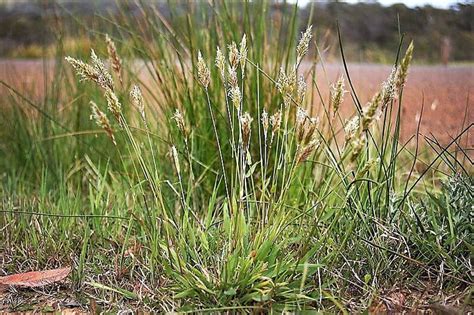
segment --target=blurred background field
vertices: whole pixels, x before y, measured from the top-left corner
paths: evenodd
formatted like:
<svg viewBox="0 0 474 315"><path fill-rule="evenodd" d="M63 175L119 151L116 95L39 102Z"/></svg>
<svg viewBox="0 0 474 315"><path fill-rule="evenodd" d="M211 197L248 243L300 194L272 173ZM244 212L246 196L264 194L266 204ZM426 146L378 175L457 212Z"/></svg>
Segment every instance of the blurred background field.
<svg viewBox="0 0 474 315"><path fill-rule="evenodd" d="M470 2L452 4L449 8L436 8L428 5L421 7L408 7L403 3L384 6L376 2L362 3L316 2L312 14L310 2L298 7L297 12L300 32L311 17L320 49L320 64L326 65L324 71L319 71L318 79L324 96L329 94L328 82L333 82L344 70L340 61L336 26L337 22L343 35L345 53L357 92L364 102L368 101L390 70L397 50L399 36L402 32L408 40L414 40L417 46L412 73L403 104L402 138L406 140L414 134L423 102L425 110L420 130L424 134L433 133L442 143L447 143L460 129L463 122L473 121L474 113L472 109L474 82L474 5ZM97 29L104 33L115 33L123 31L114 27L131 18L138 28L146 22L139 5L154 7L164 19L173 21L173 28L184 31L186 27L186 18L191 14L198 23L201 19L199 6L206 7L206 3L174 3L171 9L168 3L157 1L131 2L100 1L4 1L0 5L0 78L36 98L44 97L44 90L53 78L55 59L59 55L87 56L91 48L104 49L104 43ZM295 4L276 1L268 6L268 24L278 30L282 17L293 12ZM352 114L351 100L347 99L345 108L348 114ZM121 47L128 47L134 43L121 42ZM317 52L313 46L309 53L313 57ZM7 89L0 89L0 95L7 93ZM231 3L237 7L241 4Z"/></svg>
<svg viewBox="0 0 474 315"><path fill-rule="evenodd" d="M471 1L454 3L447 8L438 8L428 5L421 7L409 7L402 2L388 6L384 6L376 2L355 3L316 1L312 15L310 1L303 1L297 12L299 24L298 28L301 32L308 22L314 25L317 38L324 46L324 56L329 62L338 60L336 22L338 22L344 38L346 56L350 62L377 63L391 64L396 50L400 32L406 34L407 38L417 43L417 52L414 57L415 63L445 63L449 62L470 63L474 62L474 9ZM10 1L2 0L0 4L0 58L37 58L45 56L53 57L55 53L58 36L62 39L63 49L75 55L87 55L95 36L91 29L106 31L111 28L111 21L120 24L121 20L133 17L137 26L145 22L138 5L154 6L165 19L179 21L185 26L186 15L203 13L197 6L207 7L207 2L173 2L172 9L166 1L123 1L117 2L113 0L87 1ZM294 11L294 4L283 1L269 1L268 24L273 24L276 28L281 22L281 17ZM230 6L242 6L237 2L229 2Z"/></svg>
<svg viewBox="0 0 474 315"><path fill-rule="evenodd" d="M411 69L409 83L405 89L404 101L402 111L402 140L406 141L415 134L419 120L423 117L420 127L421 134L429 136L433 135L442 143L447 143L468 123L474 121L474 111L472 107L474 100L474 66L460 64L446 65L414 65ZM16 88L27 93L38 102L45 96L44 90L47 85L46 79L52 80L54 73L51 69L54 65L54 60L0 60L0 79L10 83ZM360 63L350 63L348 67L358 95L363 102L368 102L391 71L391 65ZM317 80L321 88L321 94L325 100L329 97L329 82L334 82L344 71L342 65L337 63L327 63L324 67L318 66L319 75ZM351 98L347 98L342 106L343 117L347 118L354 112ZM465 144L472 148L474 144L474 136L468 136ZM316 94L314 107L321 108L321 103ZM6 96L7 89L0 89L0 95ZM142 80L148 78L144 72ZM307 63L304 65L307 69L311 64ZM425 110L421 114L423 103ZM469 131L469 135L473 132Z"/></svg>

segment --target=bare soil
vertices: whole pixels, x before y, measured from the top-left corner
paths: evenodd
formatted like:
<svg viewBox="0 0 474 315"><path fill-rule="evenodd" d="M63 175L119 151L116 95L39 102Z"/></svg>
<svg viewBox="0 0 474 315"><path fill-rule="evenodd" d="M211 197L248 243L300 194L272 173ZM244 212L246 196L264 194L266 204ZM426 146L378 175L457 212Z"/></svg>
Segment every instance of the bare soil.
<svg viewBox="0 0 474 315"><path fill-rule="evenodd" d="M402 139L407 140L416 133L418 122L421 116L420 134L435 138L445 145L462 130L474 122L474 65L431 65L427 66L415 65L411 67L407 83L403 94L402 105ZM51 61L31 60L0 60L0 79L29 95L34 99L39 100L43 97L45 88L50 84L54 76ZM382 83L388 76L392 67L388 65L354 63L348 65L349 73L353 83L357 97L364 106L379 89ZM327 64L323 67L319 65L317 71L317 81L324 100L327 101L329 93L329 85L337 80L344 70L341 64ZM350 94L346 94L345 101L341 110L346 118L356 111ZM469 150L474 149L474 127L463 137L462 145ZM8 92L6 88L0 87L0 97L5 97ZM315 96L314 106L321 106L319 96ZM423 103L425 108L421 113ZM346 83L346 90L350 89Z"/></svg>
<svg viewBox="0 0 474 315"><path fill-rule="evenodd" d="M440 65L428 66L421 66L415 65L410 68L408 79L402 95L402 139L406 140L416 133L418 122L421 117L420 134L436 138L443 144L449 143L462 129L467 127L474 122L474 65L454 65L444 66ZM380 88L382 83L389 75L392 68L388 65L366 64L349 64L348 69L356 94L362 104L367 103ZM327 82L335 82L341 74L345 74L343 67L335 64L331 64L324 67L326 71L321 67L320 76L317 80L326 101L328 96ZM343 106L346 115L355 111L354 103L350 95L346 94ZM468 137L463 137L463 145L471 149L474 145L473 132L472 127ZM346 89L350 90L349 84L346 79Z"/></svg>

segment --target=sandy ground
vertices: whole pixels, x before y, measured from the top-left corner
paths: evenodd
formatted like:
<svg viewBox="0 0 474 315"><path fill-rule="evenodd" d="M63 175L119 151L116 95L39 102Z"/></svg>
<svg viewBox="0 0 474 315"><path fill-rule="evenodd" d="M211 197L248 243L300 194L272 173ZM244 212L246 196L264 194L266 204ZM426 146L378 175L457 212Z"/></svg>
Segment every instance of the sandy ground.
<svg viewBox="0 0 474 315"><path fill-rule="evenodd" d="M446 144L464 127L468 126L474 122L474 65L451 65L447 66L436 65L432 66L412 66L409 75L407 84L404 91L402 113L402 139L406 140L415 134L419 118L422 116L420 131L421 135L434 136L441 142ZM25 91L35 99L41 99L44 89L52 79L53 75L52 71L44 71L51 68L52 62L37 60L0 60L0 79L20 90ZM391 71L391 66L374 64L348 64L349 72L357 94L362 104L365 104L380 87ZM318 65L317 74L317 81L325 100L327 100L329 91L327 87L345 72L340 64L326 64L324 68ZM343 105L343 111L346 116L350 115L355 109L350 95L346 93L346 99ZM462 145L472 150L474 146L474 128L470 129L467 136L463 138ZM0 86L0 97L5 97L7 90ZM320 106L319 97L315 97L315 106ZM421 108L424 102L424 111L421 116Z"/></svg>

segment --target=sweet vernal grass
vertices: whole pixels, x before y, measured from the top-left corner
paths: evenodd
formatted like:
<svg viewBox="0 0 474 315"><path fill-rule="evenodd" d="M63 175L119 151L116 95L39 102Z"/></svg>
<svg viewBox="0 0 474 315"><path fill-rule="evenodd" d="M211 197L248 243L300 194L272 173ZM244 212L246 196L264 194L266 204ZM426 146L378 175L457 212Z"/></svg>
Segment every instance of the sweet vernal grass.
<svg viewBox="0 0 474 315"><path fill-rule="evenodd" d="M113 28L110 35L97 34L97 47L86 60L67 56L58 48L57 76L40 105L11 88L8 120L4 120L2 156L3 162L1 225L3 250L11 262L1 268L9 272L71 264L74 268L71 287L78 296L88 295L105 302L106 308L122 308L130 304L155 311L232 310L238 311L314 309L345 312L365 309L384 289L397 285L421 286L425 281L449 291L470 286L470 230L469 214L472 209L472 170L434 139L427 140L428 146L406 146L399 140L399 114L393 126L390 113L399 111L415 45L409 43L378 92L367 104L360 104L347 72L331 85L329 100L321 99L322 109L313 107L315 91L321 89L314 82L315 68L306 69L302 63L315 40L311 25L298 34L295 7L281 16L278 27L266 28L269 7L263 2L242 4L241 9L223 2L208 6L197 6L195 14L175 15L169 21L158 10L143 6L140 13L147 17L139 27L125 15L116 21L103 17ZM340 113L344 98L355 99L354 116L345 122ZM58 111L57 104L67 100L73 105ZM347 303L356 296L359 303Z"/></svg>

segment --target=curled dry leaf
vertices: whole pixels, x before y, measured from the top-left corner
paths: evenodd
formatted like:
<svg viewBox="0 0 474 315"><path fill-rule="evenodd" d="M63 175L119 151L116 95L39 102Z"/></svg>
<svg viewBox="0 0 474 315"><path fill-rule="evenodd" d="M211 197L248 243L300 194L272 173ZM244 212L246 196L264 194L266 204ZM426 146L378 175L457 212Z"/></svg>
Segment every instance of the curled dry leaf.
<svg viewBox="0 0 474 315"><path fill-rule="evenodd" d="M15 274L3 277L0 277L0 290L9 286L26 287L36 287L45 286L53 283L58 282L64 279L68 276L71 271L70 266L65 268L48 270L42 271L38 271Z"/></svg>

